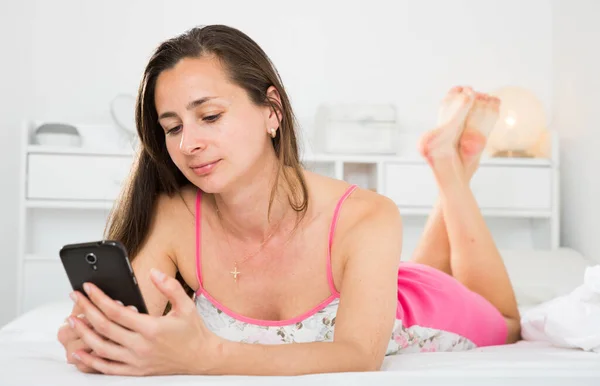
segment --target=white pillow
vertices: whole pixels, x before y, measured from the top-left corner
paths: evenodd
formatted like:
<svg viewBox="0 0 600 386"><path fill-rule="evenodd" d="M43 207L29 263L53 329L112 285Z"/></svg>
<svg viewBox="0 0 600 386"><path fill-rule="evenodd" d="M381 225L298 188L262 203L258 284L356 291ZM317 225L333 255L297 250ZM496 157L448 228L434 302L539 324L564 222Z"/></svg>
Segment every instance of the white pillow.
<svg viewBox="0 0 600 386"><path fill-rule="evenodd" d="M38 341L42 340L49 341L56 340L57 336L58 330L65 320L70 314L73 307L73 302L66 301L66 302L49 303L27 312L12 321L0 329L0 341L5 340L17 340Z"/></svg>
<svg viewBox="0 0 600 386"><path fill-rule="evenodd" d="M569 248L560 248L555 250L500 250L514 289L519 306L524 307L536 305L569 293L582 284L586 268L599 263L587 259L579 253Z"/></svg>

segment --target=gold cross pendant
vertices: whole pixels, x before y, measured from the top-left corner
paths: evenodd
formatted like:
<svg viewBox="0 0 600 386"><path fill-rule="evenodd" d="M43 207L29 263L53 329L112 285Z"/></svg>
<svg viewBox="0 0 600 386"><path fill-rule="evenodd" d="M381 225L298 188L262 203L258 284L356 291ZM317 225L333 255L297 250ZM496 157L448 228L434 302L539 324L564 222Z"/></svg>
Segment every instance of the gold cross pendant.
<svg viewBox="0 0 600 386"><path fill-rule="evenodd" d="M237 264L236 265L235 263L234 270L230 272L232 275L234 279L234 281L238 282L237 281L237 277L241 272L237 270Z"/></svg>

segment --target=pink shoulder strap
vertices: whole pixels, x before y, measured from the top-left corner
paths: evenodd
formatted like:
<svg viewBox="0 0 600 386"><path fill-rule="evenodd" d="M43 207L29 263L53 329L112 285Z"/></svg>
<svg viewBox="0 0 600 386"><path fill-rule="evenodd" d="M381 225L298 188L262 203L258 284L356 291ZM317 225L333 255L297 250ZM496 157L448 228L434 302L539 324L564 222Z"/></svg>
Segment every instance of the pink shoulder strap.
<svg viewBox="0 0 600 386"><path fill-rule="evenodd" d="M328 242L327 263L327 275L329 287L333 295L339 296L339 293L335 287L333 277L331 262L331 249L334 235L338 220L341 207L343 203L346 199L357 187L357 185L351 185L339 200L335 208L332 221L330 227Z"/></svg>
<svg viewBox="0 0 600 386"><path fill-rule="evenodd" d="M201 208L202 192L199 188L196 196L195 215L195 219L196 243L195 247L196 261L196 273L199 286L198 292L202 289L202 282L201 259L201 247L200 249L201 241Z"/></svg>

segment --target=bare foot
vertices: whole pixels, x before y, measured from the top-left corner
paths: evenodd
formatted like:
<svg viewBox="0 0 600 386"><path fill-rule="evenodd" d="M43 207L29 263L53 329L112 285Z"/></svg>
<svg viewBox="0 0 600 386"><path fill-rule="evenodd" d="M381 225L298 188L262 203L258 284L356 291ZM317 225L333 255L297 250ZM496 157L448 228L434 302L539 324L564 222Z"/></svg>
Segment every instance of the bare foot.
<svg viewBox="0 0 600 386"><path fill-rule="evenodd" d="M444 99L440 108L438 119L438 127L424 134L421 139L419 146L421 155L426 159L433 170L439 183L447 179L452 172L464 173L464 167L458 153L458 143L465 126L465 121L471 107L475 99L475 94L471 88L458 86L451 89Z"/></svg>
<svg viewBox="0 0 600 386"><path fill-rule="evenodd" d="M499 115L500 99L481 93L477 93L471 110L466 119L464 131L459 141L459 152L460 158L465 168L465 173L470 180L478 168L481 155L486 145L488 137L495 125Z"/></svg>

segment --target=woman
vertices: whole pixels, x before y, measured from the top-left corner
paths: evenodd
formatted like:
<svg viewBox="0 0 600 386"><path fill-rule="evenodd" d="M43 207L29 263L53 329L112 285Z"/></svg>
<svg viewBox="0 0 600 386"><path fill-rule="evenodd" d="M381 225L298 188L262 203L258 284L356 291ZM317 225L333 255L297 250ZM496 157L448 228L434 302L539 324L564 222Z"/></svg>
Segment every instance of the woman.
<svg viewBox="0 0 600 386"><path fill-rule="evenodd" d="M498 100L462 87L451 89L443 103L438 127L423 137L420 150L432 168L441 194L412 262L400 263L402 228L397 206L386 197L301 169L293 114L287 94L266 54L247 35L226 26L209 26L192 30L159 46L150 60L139 89L136 118L142 146L128 185L110 220L107 238L120 240L127 248L150 315L141 314L112 300L91 284L85 288L90 300L78 292L71 295L77 305L58 335L69 361L85 372L131 375L170 374L223 374L282 375L379 369L385 355L414 351L455 350L514 342L519 339L519 314L507 273L469 187L488 133L498 116ZM195 293L191 299L175 276Z"/></svg>

